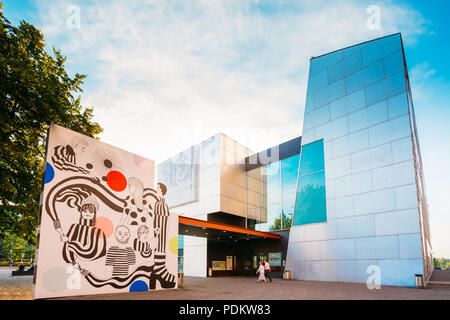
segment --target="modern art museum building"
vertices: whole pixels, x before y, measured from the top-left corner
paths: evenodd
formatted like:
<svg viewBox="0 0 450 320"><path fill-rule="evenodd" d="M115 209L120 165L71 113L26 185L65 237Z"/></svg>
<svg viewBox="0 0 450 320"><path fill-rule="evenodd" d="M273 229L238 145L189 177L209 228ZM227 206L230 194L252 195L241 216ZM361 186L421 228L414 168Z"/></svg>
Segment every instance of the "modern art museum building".
<svg viewBox="0 0 450 320"><path fill-rule="evenodd" d="M268 259L276 276L289 269L294 279L339 282L358 282L365 283L373 270L378 270L382 285L414 286L416 273L422 275L426 281L433 268L425 186L412 98L401 35L395 34L311 58L310 63L302 136L263 151L256 153L223 134L218 134L159 164L157 168L157 180L167 185L166 201L171 209L179 215L179 267L186 276L254 275L258 261Z"/></svg>

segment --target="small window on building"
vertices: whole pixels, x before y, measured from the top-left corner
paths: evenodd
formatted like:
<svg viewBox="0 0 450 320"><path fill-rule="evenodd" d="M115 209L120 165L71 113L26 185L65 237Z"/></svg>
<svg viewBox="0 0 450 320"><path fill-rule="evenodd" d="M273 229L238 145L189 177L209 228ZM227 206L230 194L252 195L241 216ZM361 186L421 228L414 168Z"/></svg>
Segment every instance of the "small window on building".
<svg viewBox="0 0 450 320"><path fill-rule="evenodd" d="M325 171L324 162L324 148L323 139L318 141L302 146L300 165L300 172L298 180L294 213L293 224L295 226L323 222L327 222L326 209Z"/></svg>

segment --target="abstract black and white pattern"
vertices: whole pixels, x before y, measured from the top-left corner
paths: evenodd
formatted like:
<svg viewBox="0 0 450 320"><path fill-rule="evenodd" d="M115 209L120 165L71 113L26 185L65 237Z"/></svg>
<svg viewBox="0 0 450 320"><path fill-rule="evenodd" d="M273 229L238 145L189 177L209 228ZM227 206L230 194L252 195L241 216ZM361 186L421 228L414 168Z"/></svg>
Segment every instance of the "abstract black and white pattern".
<svg viewBox="0 0 450 320"><path fill-rule="evenodd" d="M145 290L176 287L178 218L170 212L164 198L167 188L162 184L157 184L156 190L153 188L154 166L152 161L102 143L53 124L49 130L46 173L42 199L33 292L35 298ZM79 283L79 287L65 285L70 282ZM76 276L80 278L78 282L68 278ZM114 155L109 159L103 159L103 155Z"/></svg>

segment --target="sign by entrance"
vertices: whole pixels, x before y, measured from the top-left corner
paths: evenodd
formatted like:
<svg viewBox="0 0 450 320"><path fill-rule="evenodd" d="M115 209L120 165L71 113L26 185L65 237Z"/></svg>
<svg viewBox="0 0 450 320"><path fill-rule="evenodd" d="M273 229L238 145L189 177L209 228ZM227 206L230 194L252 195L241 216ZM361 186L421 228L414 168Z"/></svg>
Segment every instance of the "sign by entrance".
<svg viewBox="0 0 450 320"><path fill-rule="evenodd" d="M217 271L222 271L226 270L226 261L212 261L212 270Z"/></svg>
<svg viewBox="0 0 450 320"><path fill-rule="evenodd" d="M281 252L278 252L274 253L269 253L269 264L272 266L281 266Z"/></svg>
<svg viewBox="0 0 450 320"><path fill-rule="evenodd" d="M233 270L233 256L226 256L226 270L231 271Z"/></svg>

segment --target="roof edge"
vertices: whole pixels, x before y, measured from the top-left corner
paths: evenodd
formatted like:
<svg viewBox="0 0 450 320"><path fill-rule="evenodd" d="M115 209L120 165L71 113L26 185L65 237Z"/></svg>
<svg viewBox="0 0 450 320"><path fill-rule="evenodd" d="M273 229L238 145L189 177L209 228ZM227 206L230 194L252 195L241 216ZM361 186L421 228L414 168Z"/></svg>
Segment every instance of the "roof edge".
<svg viewBox="0 0 450 320"><path fill-rule="evenodd" d="M323 54L318 56L314 56L310 58L310 61L314 59L322 57L326 55L331 54L335 52L347 49L353 47L361 45L367 43L379 40L385 38L393 36L399 34L402 39L401 32L396 32L398 33L395 33L377 38L352 45L342 48L332 51Z"/></svg>

